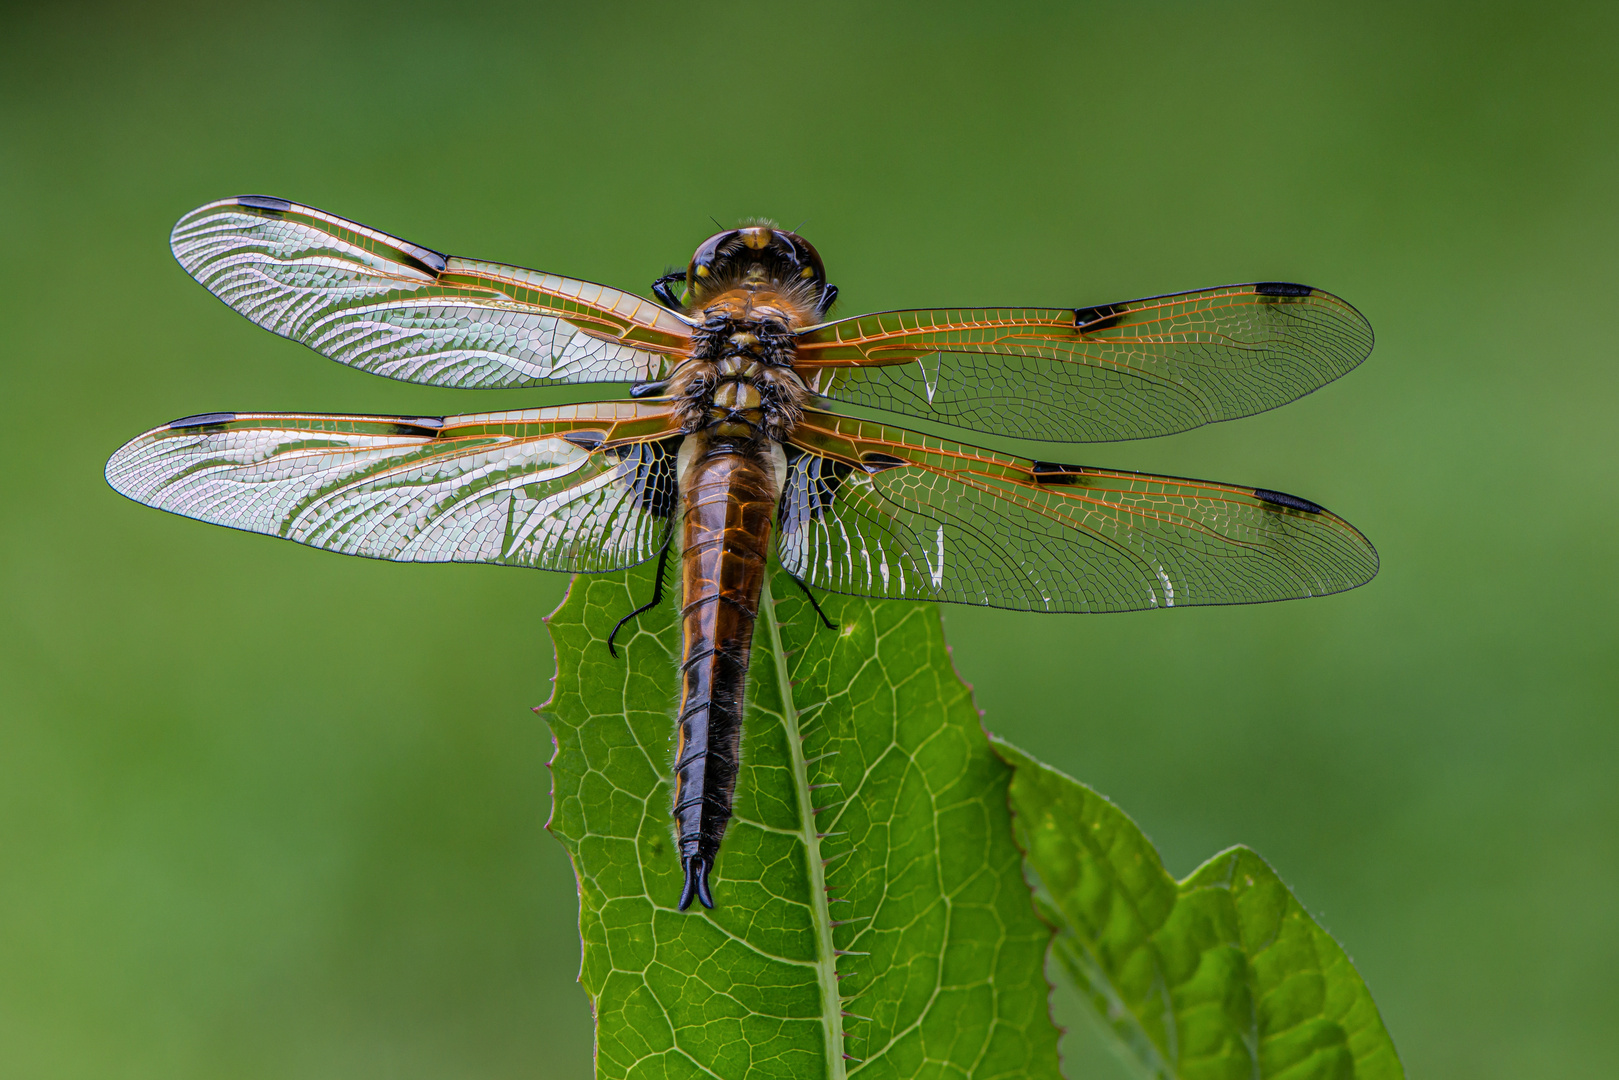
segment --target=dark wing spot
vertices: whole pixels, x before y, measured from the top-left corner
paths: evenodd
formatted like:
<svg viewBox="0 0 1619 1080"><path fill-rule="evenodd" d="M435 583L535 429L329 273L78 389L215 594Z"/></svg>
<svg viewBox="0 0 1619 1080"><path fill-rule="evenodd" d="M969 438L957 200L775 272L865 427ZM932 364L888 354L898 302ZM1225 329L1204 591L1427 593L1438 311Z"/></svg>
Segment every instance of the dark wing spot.
<svg viewBox="0 0 1619 1080"><path fill-rule="evenodd" d="M427 417L413 417L411 418L400 418L395 425L399 434L412 435L426 435L430 437L436 435L443 425L443 418Z"/></svg>
<svg viewBox="0 0 1619 1080"><path fill-rule="evenodd" d="M1265 489L1255 489L1253 493L1255 497L1265 502L1312 514L1318 514L1324 512L1324 508L1314 503L1292 495Z"/></svg>
<svg viewBox="0 0 1619 1080"><path fill-rule="evenodd" d="M869 474L876 474L894 468L906 466L912 463L903 459L880 452L869 452L862 455L861 462L863 468Z"/></svg>
<svg viewBox="0 0 1619 1080"><path fill-rule="evenodd" d="M778 515L784 532L794 531L805 518L819 520L833 507L837 494L845 480L853 471L853 467L844 462L804 450L788 442L784 448L788 463L787 480L782 493Z"/></svg>
<svg viewBox="0 0 1619 1080"><path fill-rule="evenodd" d="M1033 461L1031 470L1034 480L1039 483L1050 485L1065 485L1077 483L1086 471L1083 467L1042 461Z"/></svg>
<svg viewBox="0 0 1619 1080"><path fill-rule="evenodd" d="M236 414L228 412L214 412L185 417L171 422L167 425L170 429L181 429L229 423L235 420Z"/></svg>
<svg viewBox="0 0 1619 1080"><path fill-rule="evenodd" d="M292 205L289 201L275 197L256 195L244 195L236 198L236 204L248 208L264 210L274 213L284 213L289 211Z"/></svg>
<svg viewBox="0 0 1619 1080"><path fill-rule="evenodd" d="M1298 284L1281 282L1260 282L1252 286L1256 294L1262 296L1289 297L1307 297L1313 294L1313 287Z"/></svg>
<svg viewBox="0 0 1619 1080"><path fill-rule="evenodd" d="M682 435L664 441L636 443L609 448L605 453L621 461L618 477L632 492L636 505L653 516L666 518L673 514L678 504L677 458Z"/></svg>
<svg viewBox="0 0 1619 1080"><path fill-rule="evenodd" d="M561 436L564 440L587 451L592 451L600 447L605 440L605 432L593 430L582 430L566 433Z"/></svg>
<svg viewBox="0 0 1619 1080"><path fill-rule="evenodd" d="M1119 324L1128 310L1127 306L1122 304L1105 304L1075 310L1075 327L1090 332L1111 328Z"/></svg>

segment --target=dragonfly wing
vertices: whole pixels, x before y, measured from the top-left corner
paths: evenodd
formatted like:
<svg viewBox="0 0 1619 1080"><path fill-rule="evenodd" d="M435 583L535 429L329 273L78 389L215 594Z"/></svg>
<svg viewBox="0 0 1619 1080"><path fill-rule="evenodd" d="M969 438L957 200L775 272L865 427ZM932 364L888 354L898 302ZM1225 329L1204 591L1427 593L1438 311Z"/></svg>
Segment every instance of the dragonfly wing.
<svg viewBox="0 0 1619 1080"><path fill-rule="evenodd" d="M1111 441L1158 436L1265 411L1296 399L1343 375L1363 361L1374 346L1370 325L1351 305L1321 290L1283 282L1231 286L1079 309L953 309L898 311L855 317L810 329L798 338L798 369L818 375L817 391L829 398L975 430L1043 441Z"/></svg>
<svg viewBox="0 0 1619 1080"><path fill-rule="evenodd" d="M779 518L778 553L784 568L812 586L850 595L940 601L1047 612L1112 612L1167 607L1261 602L1329 594L1362 585L1377 572L1377 554L1368 541L1346 521L1303 499L1261 489L1138 473L1053 464L982 450L867 421L811 411L792 436Z"/></svg>
<svg viewBox="0 0 1619 1080"><path fill-rule="evenodd" d="M206 205L184 216L173 229L170 245L182 266L220 299L256 323L348 366L408 382L467 388L502 388L657 379L690 347L690 325L654 302L601 285L510 266L451 257L306 206L268 197L244 196Z"/></svg>
<svg viewBox="0 0 1619 1080"><path fill-rule="evenodd" d="M677 505L675 462L679 436L666 412L627 402L439 418L226 413L185 418L137 437L113 454L105 470L110 485L133 500L187 517L292 540L331 551L405 562L484 562L574 572L609 571L642 562L660 549Z"/></svg>

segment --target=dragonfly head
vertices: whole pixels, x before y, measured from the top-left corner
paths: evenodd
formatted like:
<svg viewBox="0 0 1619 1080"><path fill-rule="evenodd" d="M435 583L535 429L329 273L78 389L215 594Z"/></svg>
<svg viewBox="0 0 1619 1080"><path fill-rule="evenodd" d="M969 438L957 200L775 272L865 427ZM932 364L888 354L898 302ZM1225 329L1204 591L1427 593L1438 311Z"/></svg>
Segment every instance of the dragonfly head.
<svg viewBox="0 0 1619 1080"><path fill-rule="evenodd" d="M686 276L688 312L701 312L727 293L742 293L743 306L751 306L750 300L769 298L772 305L788 312L795 328L820 322L837 291L827 284L824 266L813 246L795 233L777 228L769 222L760 221L712 235L693 254Z"/></svg>

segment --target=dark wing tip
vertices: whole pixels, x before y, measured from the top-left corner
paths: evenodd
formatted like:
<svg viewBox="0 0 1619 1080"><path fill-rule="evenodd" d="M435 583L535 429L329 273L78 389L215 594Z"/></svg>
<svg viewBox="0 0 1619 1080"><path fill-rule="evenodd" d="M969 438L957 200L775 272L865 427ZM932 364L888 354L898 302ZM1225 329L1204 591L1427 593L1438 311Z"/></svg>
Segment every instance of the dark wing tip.
<svg viewBox="0 0 1619 1080"><path fill-rule="evenodd" d="M1283 297L1307 297L1313 295L1315 291L1312 287L1295 283L1279 282L1256 282L1252 287L1257 295Z"/></svg>
<svg viewBox="0 0 1619 1080"><path fill-rule="evenodd" d="M1255 489L1253 493L1254 497L1269 503L1312 514L1320 514L1325 512L1325 508L1319 505L1304 499L1284 493L1266 489Z"/></svg>
<svg viewBox="0 0 1619 1080"><path fill-rule="evenodd" d="M229 412L211 412L213 413L198 414L174 420L166 426L170 429L181 429L229 423L236 419L236 414Z"/></svg>
<svg viewBox="0 0 1619 1080"><path fill-rule="evenodd" d="M287 200L271 196L255 195L243 195L235 198L235 204L248 208L263 210L279 213L284 213L290 211L292 204Z"/></svg>

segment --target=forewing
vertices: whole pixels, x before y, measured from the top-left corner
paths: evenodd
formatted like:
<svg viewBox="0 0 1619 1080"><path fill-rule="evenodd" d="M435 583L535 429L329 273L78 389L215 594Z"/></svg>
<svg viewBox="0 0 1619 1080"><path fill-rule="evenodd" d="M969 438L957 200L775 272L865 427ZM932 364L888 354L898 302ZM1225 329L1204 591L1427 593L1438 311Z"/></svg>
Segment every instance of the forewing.
<svg viewBox="0 0 1619 1080"><path fill-rule="evenodd" d="M573 572L607 571L643 562L663 544L676 502L675 456L679 439L666 412L628 402L439 418L222 413L186 418L144 434L119 449L107 464L106 477L114 489L138 502L196 519L288 539L335 552L406 562L485 562Z"/></svg>
<svg viewBox="0 0 1619 1080"><path fill-rule="evenodd" d="M170 245L182 266L222 301L260 325L354 368L410 382L466 388L502 388L659 379L690 346L689 324L655 303L611 288L527 269L448 256L312 208L269 197L245 196L209 204L186 215L174 227Z"/></svg>
<svg viewBox="0 0 1619 1080"><path fill-rule="evenodd" d="M798 339L798 369L819 374L818 391L826 397L975 430L1045 441L1111 441L1162 435L1265 411L1301 397L1359 365L1374 346L1370 325L1354 308L1335 296L1309 287L1281 282L1230 286L1079 309L952 309L896 311L841 320L808 331Z"/></svg>
<svg viewBox="0 0 1619 1080"><path fill-rule="evenodd" d="M1354 527L1311 502L1271 491L1155 475L1045 463L978 449L866 421L811 411L792 436L779 522L778 551L784 567L810 585L850 595L929 600L1048 612L1110 612L1166 607L1260 602L1330 594L1370 581L1378 566L1376 551Z"/></svg>

